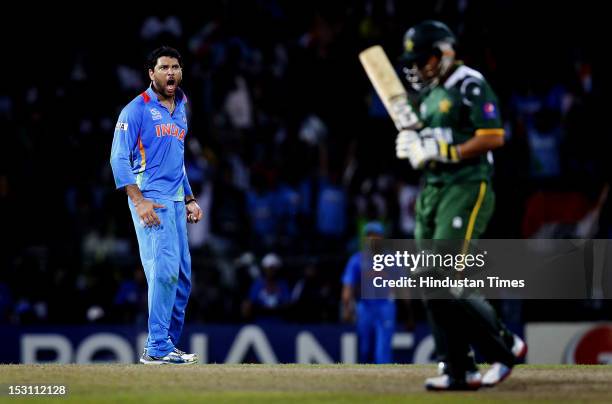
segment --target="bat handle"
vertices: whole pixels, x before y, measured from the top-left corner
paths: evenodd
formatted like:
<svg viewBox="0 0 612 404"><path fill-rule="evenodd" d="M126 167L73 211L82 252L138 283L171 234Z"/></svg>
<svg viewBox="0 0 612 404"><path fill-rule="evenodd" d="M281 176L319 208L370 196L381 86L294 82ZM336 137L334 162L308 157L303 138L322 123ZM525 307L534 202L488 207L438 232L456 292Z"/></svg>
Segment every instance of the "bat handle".
<svg viewBox="0 0 612 404"><path fill-rule="evenodd" d="M402 130L407 129L413 130L418 129L422 126L420 121L417 115L412 109L405 98L402 98L394 101L391 105L393 120L398 131Z"/></svg>

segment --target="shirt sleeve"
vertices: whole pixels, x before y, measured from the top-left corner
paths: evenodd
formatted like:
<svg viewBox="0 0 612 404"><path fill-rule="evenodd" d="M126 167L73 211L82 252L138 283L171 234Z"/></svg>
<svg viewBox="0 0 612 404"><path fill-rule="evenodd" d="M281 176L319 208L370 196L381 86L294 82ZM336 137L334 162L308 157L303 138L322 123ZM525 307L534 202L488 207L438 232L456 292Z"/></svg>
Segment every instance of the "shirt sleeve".
<svg viewBox="0 0 612 404"><path fill-rule="evenodd" d="M142 115L139 109L128 104L122 111L118 119L115 129L111 151L110 162L112 169L116 187L118 189L136 183L136 178L132 170L132 161L131 157L134 150L136 149L142 121Z"/></svg>
<svg viewBox="0 0 612 404"><path fill-rule="evenodd" d="M486 81L474 81L465 86L464 102L470 106L470 119L474 127L477 128L476 135L483 135L492 134L503 135L503 125L499 109L499 103L497 97Z"/></svg>
<svg viewBox="0 0 612 404"><path fill-rule="evenodd" d="M343 285L351 286L355 286L359 281L358 277L360 276L359 266L360 262L359 254L354 254L349 260L345 268L342 280Z"/></svg>
<svg viewBox="0 0 612 404"><path fill-rule="evenodd" d="M183 181L183 188L185 196L189 195L194 196L188 178L186 170L185 165L183 165L184 176ZM183 94L184 111L186 122L190 122L191 114L191 108L187 98L185 94Z"/></svg>
<svg viewBox="0 0 612 404"><path fill-rule="evenodd" d="M185 196L194 196L188 178L185 166L183 164L183 170L184 174L183 179L183 188Z"/></svg>

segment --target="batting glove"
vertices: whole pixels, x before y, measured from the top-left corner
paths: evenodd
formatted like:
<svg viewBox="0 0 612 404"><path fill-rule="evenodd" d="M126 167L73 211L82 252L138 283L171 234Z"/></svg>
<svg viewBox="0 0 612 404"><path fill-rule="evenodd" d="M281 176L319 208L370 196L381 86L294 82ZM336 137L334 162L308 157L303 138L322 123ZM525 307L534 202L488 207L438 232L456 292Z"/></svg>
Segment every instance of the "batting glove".
<svg viewBox="0 0 612 404"><path fill-rule="evenodd" d="M396 142L396 156L401 159L408 159L414 169L421 169L428 161L437 161L445 163L455 163L459 161L459 155L456 146L450 145L444 140L429 135L427 130L422 131L421 134L414 131L404 130L397 135Z"/></svg>
<svg viewBox="0 0 612 404"><path fill-rule="evenodd" d="M423 163L429 161L437 161L445 163L459 163L460 157L456 146L448 144L445 140L432 137L422 137L422 141L424 152L424 158Z"/></svg>
<svg viewBox="0 0 612 404"><path fill-rule="evenodd" d="M420 168L418 165L423 159L425 151L423 148L422 141L417 132L412 130L401 130L396 137L396 156L400 159L408 159L414 169Z"/></svg>

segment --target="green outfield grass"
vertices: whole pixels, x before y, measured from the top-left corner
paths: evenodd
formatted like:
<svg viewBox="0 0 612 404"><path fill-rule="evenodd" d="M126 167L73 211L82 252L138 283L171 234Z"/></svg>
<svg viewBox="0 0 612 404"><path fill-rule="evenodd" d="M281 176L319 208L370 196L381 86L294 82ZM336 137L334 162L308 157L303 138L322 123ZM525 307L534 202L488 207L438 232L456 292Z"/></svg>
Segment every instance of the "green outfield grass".
<svg viewBox="0 0 612 404"><path fill-rule="evenodd" d="M223 403L237 402L260 403L319 403L323 402L360 403L422 402L426 403L475 402L481 403L522 402L612 402L612 366L518 366L508 380L496 388L466 393L426 393L422 387L424 378L435 374L435 367L418 365L203 365L179 367L173 366L112 365L0 365L0 402L18 402L31 401L88 403L93 402L138 402L142 404L153 402L200 402ZM9 384L59 384L67 386L68 394L64 397L15 397L7 394Z"/></svg>

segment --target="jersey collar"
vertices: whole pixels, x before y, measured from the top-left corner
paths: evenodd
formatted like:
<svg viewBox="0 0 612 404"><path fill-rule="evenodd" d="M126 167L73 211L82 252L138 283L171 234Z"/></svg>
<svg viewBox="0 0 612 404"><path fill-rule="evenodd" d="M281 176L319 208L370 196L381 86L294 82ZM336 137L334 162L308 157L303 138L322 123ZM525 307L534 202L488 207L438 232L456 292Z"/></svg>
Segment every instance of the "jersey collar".
<svg viewBox="0 0 612 404"><path fill-rule="evenodd" d="M460 67L464 65L462 61L458 60L453 63L453 64L449 69L445 76L441 79L441 81L446 88L450 87L450 85L448 84L453 76L457 71Z"/></svg>

